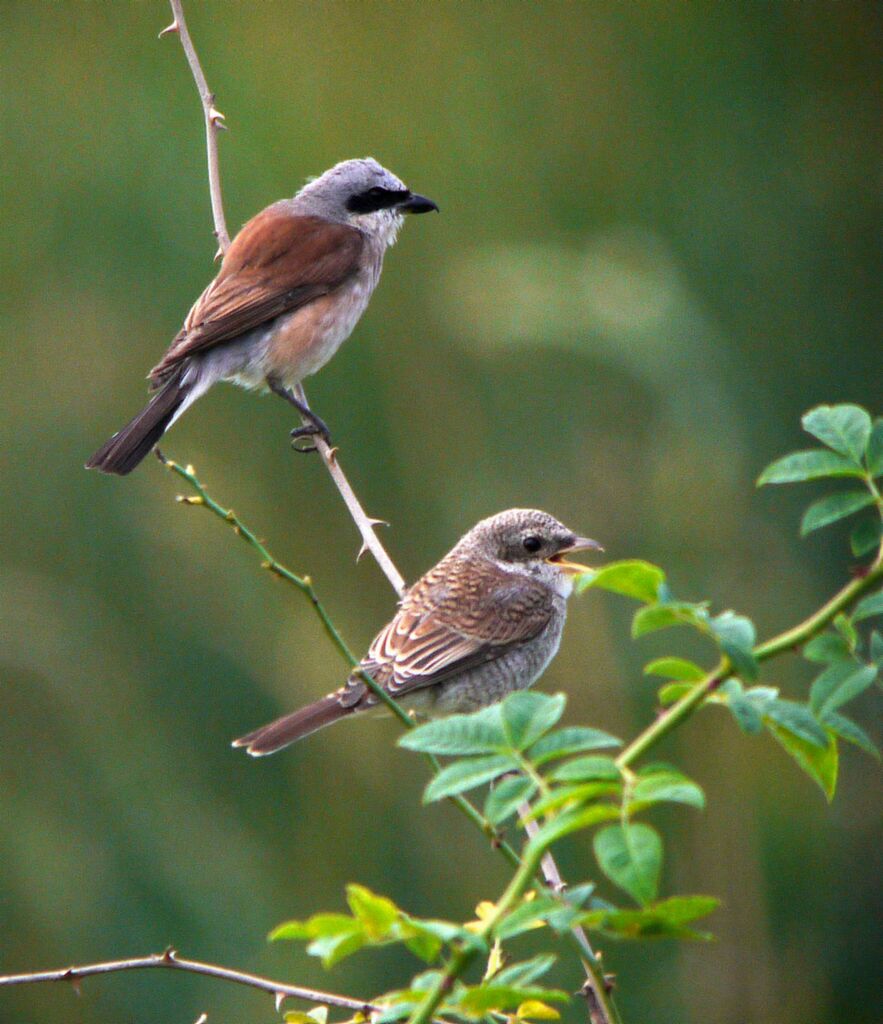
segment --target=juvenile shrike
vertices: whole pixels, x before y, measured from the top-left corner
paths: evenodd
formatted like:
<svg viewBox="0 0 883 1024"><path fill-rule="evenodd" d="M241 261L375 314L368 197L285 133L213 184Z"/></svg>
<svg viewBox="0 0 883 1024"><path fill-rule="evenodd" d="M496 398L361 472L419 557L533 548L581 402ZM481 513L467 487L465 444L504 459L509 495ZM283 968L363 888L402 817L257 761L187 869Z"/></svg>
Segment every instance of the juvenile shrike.
<svg viewBox="0 0 883 1024"><path fill-rule="evenodd" d="M291 431L294 437L328 433L324 424L291 390L305 378L325 365L348 336L363 313L377 283L387 247L394 243L405 213L424 213L438 208L433 201L411 192L402 181L372 158L343 161L309 183L293 198L273 203L246 223L230 245L218 274L190 310L183 327L158 365L148 374L153 395L145 408L92 456L85 466L120 475L127 474L141 462L168 428L198 397L219 380L230 380L244 387L269 389L287 400L311 421L311 426Z"/></svg>
<svg viewBox="0 0 883 1024"><path fill-rule="evenodd" d="M407 591L394 618L375 638L368 653L343 687L320 700L237 739L234 744L254 756L268 755L344 717L376 707L379 701L362 679L361 671L367 672L389 695L406 707L431 715L473 711L502 700L510 692L528 687L540 676L557 651L566 617L566 601L572 590L572 576L588 569L563 557L579 549L603 550L596 541L578 536L546 512L529 509L511 509L477 523L442 560Z"/></svg>

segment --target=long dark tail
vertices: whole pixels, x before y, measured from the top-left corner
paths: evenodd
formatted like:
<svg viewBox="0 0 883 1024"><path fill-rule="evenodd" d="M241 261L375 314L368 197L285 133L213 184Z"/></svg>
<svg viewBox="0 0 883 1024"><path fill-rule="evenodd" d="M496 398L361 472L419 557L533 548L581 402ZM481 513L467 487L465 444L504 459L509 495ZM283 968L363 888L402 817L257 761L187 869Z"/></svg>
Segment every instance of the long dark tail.
<svg viewBox="0 0 883 1024"><path fill-rule="evenodd" d="M107 474L127 475L146 457L162 436L173 417L187 396L189 388L182 383L183 369L169 379L151 398L145 408L98 450L86 463L86 468L95 468Z"/></svg>
<svg viewBox="0 0 883 1024"><path fill-rule="evenodd" d="M249 733L233 742L233 747L244 747L251 756L264 756L275 752L336 721L353 713L355 708L340 705L337 694L331 694L299 710L282 717Z"/></svg>

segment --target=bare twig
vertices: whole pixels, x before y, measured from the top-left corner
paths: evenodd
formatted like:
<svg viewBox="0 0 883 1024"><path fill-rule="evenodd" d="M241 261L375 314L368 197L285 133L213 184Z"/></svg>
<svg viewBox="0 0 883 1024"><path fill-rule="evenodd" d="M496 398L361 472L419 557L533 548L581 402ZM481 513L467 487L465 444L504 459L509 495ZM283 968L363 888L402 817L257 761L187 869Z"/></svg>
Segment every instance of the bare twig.
<svg viewBox="0 0 883 1024"><path fill-rule="evenodd" d="M210 91L186 24L181 0L170 0L175 21L159 34L178 33L203 104L205 120L209 186L215 233L218 240L220 255L224 254L230 245L224 213L220 178L217 143L217 130L225 128L224 117L214 106L214 96ZM383 522L367 515L337 461L336 449L332 448L321 438L316 438L314 442L333 481L337 487L363 540L358 558L366 551L370 552L400 598L406 589L405 582L376 535L375 527ZM305 401L302 385L297 385L298 396Z"/></svg>
<svg viewBox="0 0 883 1024"><path fill-rule="evenodd" d="M366 551L370 551L399 597L403 596L407 585L377 536L375 527L386 522L368 516L365 512L341 468L337 459L337 449L329 446L320 434L311 439L323 460L361 535L362 545L357 560ZM306 397L302 384L298 383L294 389L296 397L303 403L307 404ZM309 425L310 421L304 416L303 421L305 425Z"/></svg>
<svg viewBox="0 0 883 1024"><path fill-rule="evenodd" d="M379 1012L380 1008L372 1003L335 994L291 985L261 976L235 970L210 963L182 958L171 948L164 952L143 957L76 966L55 970L14 975L0 976L0 986L66 981L75 985L82 979L90 976L137 969L166 968L204 975L236 983L267 992L275 997L277 1010L285 998L295 998L316 1004L328 1005L364 1013Z"/></svg>
<svg viewBox="0 0 883 1024"><path fill-rule="evenodd" d="M215 233L221 254L225 253L230 244L224 213L221 189L217 141L218 130L226 128L223 115L216 108L214 94L209 90L206 79L189 33L183 11L181 0L170 0L174 20L159 36L171 33L178 34L200 96L204 110L209 187Z"/></svg>

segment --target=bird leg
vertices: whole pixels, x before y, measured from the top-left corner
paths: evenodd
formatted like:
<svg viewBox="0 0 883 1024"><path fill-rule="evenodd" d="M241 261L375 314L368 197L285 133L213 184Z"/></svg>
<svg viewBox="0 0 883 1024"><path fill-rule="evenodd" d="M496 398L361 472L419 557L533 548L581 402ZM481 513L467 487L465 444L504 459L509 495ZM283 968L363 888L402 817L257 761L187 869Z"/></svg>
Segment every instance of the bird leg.
<svg viewBox="0 0 883 1024"><path fill-rule="evenodd" d="M271 391L279 396L296 408L299 413L310 422L290 431L293 450L302 453L308 453L316 451L315 445L299 446L297 442L304 438L319 436L330 446L330 432L328 427L322 419L310 409L306 402L299 399L291 389L285 387L275 380L269 378L267 382Z"/></svg>

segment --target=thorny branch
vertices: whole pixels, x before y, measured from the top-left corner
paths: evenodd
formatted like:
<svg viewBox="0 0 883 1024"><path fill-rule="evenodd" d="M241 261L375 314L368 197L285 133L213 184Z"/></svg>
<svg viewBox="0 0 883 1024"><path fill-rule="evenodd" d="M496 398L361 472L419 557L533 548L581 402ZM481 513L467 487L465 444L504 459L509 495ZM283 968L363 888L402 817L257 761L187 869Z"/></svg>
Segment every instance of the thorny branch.
<svg viewBox="0 0 883 1024"><path fill-rule="evenodd" d="M215 107L215 95L210 91L186 24L181 0L170 0L174 21L160 33L160 38L173 33L178 35L202 101L205 121L209 186L213 218L220 256L229 248L230 240L226 225L222 199L217 141L218 130L225 129L224 115Z"/></svg>
<svg viewBox="0 0 883 1024"><path fill-rule="evenodd" d="M209 186L215 232L219 245L219 255L223 256L231 244L226 225L220 179L217 143L217 131L225 127L223 115L214 107L215 98L209 89L185 21L181 0L170 0L174 20L159 36L176 33L180 39L202 101L205 115ZM314 443L362 538L362 545L358 557L369 550L400 598L406 589L404 580L377 537L376 527L385 522L367 515L338 462L335 448L330 447L321 437L316 437ZM301 400L306 401L302 386L298 384L296 390Z"/></svg>
<svg viewBox="0 0 883 1024"><path fill-rule="evenodd" d="M277 1011L285 998L292 997L313 1003L338 1007L364 1013L379 1012L381 1008L371 1003L317 990L291 985L261 976L239 971L209 963L180 957L174 949L168 949L162 953L135 958L104 962L34 973L0 976L0 987L31 983L66 981L78 989L80 980L90 976L138 969L165 968L200 974L244 985L273 994Z"/></svg>

